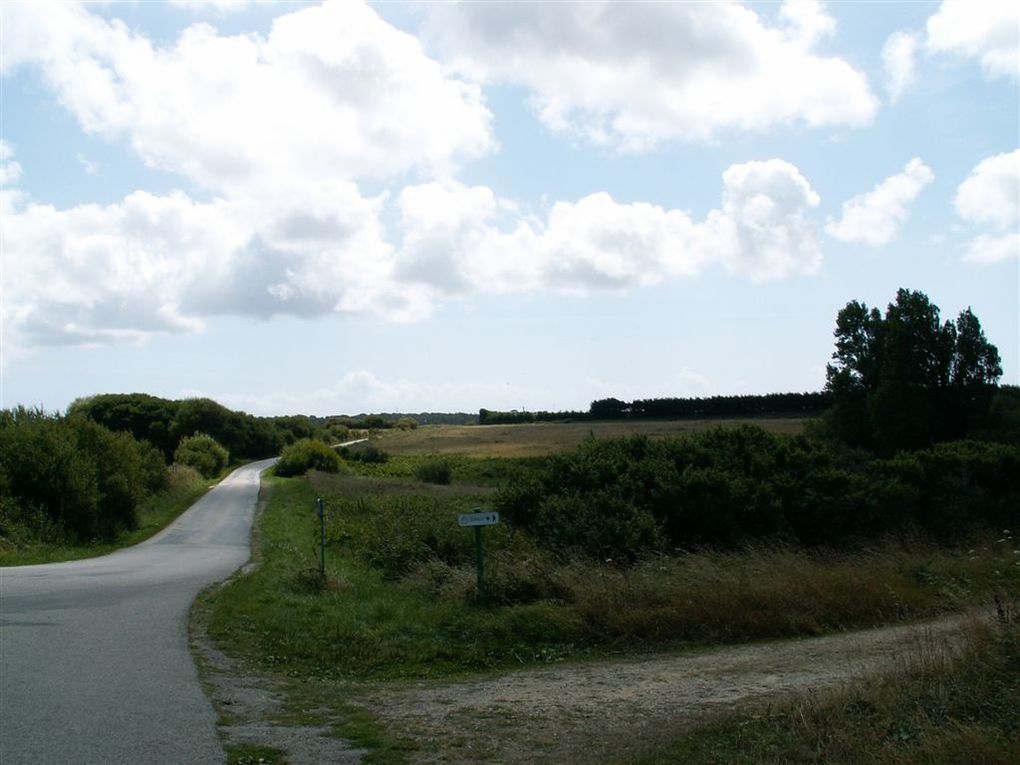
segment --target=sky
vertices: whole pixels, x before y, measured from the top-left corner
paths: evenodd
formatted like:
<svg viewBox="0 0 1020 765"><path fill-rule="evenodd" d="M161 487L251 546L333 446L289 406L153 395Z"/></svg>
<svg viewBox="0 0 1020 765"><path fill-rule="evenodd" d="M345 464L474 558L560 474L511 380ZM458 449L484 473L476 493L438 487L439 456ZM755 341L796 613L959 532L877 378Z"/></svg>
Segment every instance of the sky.
<svg viewBox="0 0 1020 765"><path fill-rule="evenodd" d="M1002 356L1003 383L1020 383L1020 5L997 0L964 2L604 3L121 2L88 3L0 2L0 237L2 304L0 407L34 406L60 412L79 396L139 392L176 399L201 395L257 415L505 410L586 410L592 400L817 391L824 386L837 312L852 299L884 309L901 287L924 291L949 320L969 306Z"/></svg>

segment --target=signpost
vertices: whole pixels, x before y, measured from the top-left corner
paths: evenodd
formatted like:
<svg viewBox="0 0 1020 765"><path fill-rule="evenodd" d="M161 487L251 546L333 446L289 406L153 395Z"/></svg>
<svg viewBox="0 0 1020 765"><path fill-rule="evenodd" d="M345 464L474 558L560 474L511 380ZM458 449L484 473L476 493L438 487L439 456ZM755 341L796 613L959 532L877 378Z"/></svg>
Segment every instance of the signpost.
<svg viewBox="0 0 1020 765"><path fill-rule="evenodd" d="M320 522L320 562L319 569L320 577L325 579L325 542L324 501L321 497L316 500L317 507L316 512Z"/></svg>
<svg viewBox="0 0 1020 765"><path fill-rule="evenodd" d="M475 539L476 565L477 573L477 591L479 599L485 598L484 577L484 562L481 533L482 526L499 524L499 514L495 512L481 512L479 507L475 513L462 514L458 515L458 522L461 527L473 527Z"/></svg>

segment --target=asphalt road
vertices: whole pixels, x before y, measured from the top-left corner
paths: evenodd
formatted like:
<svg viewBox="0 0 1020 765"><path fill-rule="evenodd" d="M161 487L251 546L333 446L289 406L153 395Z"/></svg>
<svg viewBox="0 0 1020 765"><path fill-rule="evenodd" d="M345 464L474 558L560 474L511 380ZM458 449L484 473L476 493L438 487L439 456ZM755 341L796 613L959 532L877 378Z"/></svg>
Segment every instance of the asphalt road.
<svg viewBox="0 0 1020 765"><path fill-rule="evenodd" d="M273 463L271 459L239 468L165 530L145 543L97 559L48 565L0 569L0 764L5 765L53 765L83 762L142 765L225 763L225 756L215 729L216 714L202 690L188 646L187 623L189 608L201 589L230 575L249 559L251 523L257 499L259 473Z"/></svg>

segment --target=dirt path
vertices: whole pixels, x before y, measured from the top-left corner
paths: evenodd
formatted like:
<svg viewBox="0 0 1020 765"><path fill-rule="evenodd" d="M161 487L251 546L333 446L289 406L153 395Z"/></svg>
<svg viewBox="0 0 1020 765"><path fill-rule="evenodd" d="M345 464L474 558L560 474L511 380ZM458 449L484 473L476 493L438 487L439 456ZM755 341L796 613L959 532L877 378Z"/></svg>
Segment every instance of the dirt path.
<svg viewBox="0 0 1020 765"><path fill-rule="evenodd" d="M412 741L419 749L409 754L413 763L527 763L610 762L634 748L634 741L650 742L665 725L673 731L723 711L764 707L797 692L830 687L855 678L900 666L919 650L950 650L967 619L959 617L919 626L894 627L818 638L714 649L686 655L645 657L525 670L499 677L447 684L382 687L359 701L379 716L393 736Z"/></svg>

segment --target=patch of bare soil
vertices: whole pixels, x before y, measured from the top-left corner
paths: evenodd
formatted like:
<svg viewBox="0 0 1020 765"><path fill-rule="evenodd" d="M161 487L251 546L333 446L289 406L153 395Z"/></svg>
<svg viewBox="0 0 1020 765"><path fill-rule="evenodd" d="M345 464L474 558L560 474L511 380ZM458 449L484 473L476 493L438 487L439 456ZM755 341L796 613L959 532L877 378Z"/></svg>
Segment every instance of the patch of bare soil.
<svg viewBox="0 0 1020 765"><path fill-rule="evenodd" d="M214 648L207 640L199 639L193 642L193 647L199 658L206 692L220 716L218 730L226 746L270 747L284 752L286 765L353 765L361 762L364 751L333 735L331 725L300 724L294 721L294 713L287 709L286 699L276 680L244 670L240 663ZM329 710L307 710L316 717L329 718Z"/></svg>
<svg viewBox="0 0 1020 765"><path fill-rule="evenodd" d="M680 656L655 656L523 670L504 676L441 685L391 686L379 689L361 700L396 738L414 741L419 750L408 754L413 763L607 763L634 751L635 742L652 743L664 727L673 732L725 712L759 710L799 692L829 688L863 676L902 667L913 653L952 650L966 619L959 617L919 626L903 626L816 638L717 649Z"/></svg>

